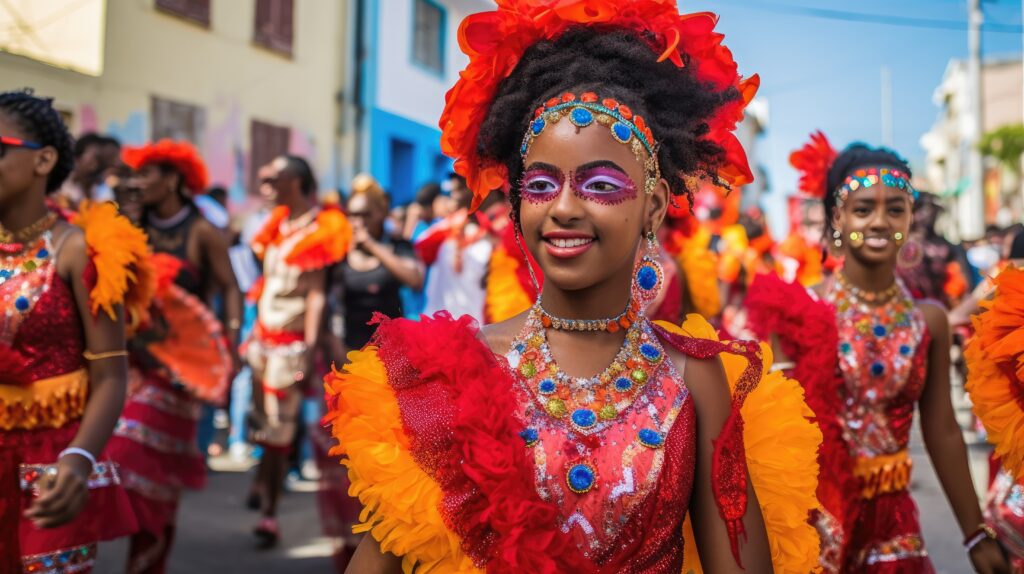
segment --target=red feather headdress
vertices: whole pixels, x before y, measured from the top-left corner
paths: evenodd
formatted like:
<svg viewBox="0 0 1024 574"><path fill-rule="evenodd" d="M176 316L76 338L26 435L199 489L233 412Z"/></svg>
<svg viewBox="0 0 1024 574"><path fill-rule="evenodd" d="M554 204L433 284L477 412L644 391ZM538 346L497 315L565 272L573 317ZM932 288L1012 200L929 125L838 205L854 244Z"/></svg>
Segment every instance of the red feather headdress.
<svg viewBox="0 0 1024 574"><path fill-rule="evenodd" d="M133 169L137 170L148 164L167 164L172 166L181 173L186 187L194 193L203 193L208 186L209 179L206 165L195 148L188 142L163 139L158 142L139 147L127 147L122 150L122 160Z"/></svg>
<svg viewBox="0 0 1024 574"><path fill-rule="evenodd" d="M827 181L828 173L838 154L823 133L819 130L810 135L810 141L798 150L792 152L789 157L790 164L800 172L800 177L798 189L804 195L819 199L824 199L827 192Z"/></svg>
<svg viewBox="0 0 1024 574"><path fill-rule="evenodd" d="M651 38L652 56L660 61L669 60L677 66L692 66L697 78L719 89L735 87L743 96L726 105L708 122L710 130L705 137L720 146L725 152L718 172L723 181L735 187L754 180L745 153L733 131L759 86L759 77L741 78L731 53L722 43L724 36L714 31L718 17L710 12L680 15L675 0L497 0L497 10L470 15L461 23L458 36L461 50L470 57L455 86L446 94L446 105L440 120L442 151L455 160L455 171L464 176L474 194L474 208L493 190L505 186L508 175L506 166L479 157L476 150L478 134L501 81L510 75L527 49L537 41L555 38L573 25L597 25L638 31Z"/></svg>

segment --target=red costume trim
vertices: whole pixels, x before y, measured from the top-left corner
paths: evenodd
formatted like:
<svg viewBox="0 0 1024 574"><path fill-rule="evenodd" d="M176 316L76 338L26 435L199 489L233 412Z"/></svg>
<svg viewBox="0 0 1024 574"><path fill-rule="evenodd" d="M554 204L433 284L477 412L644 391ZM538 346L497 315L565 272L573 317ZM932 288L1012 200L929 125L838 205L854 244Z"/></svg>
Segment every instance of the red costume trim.
<svg viewBox="0 0 1024 574"><path fill-rule="evenodd" d="M352 229L345 215L336 209L322 209L315 218L316 229L298 241L284 259L287 264L299 267L302 271L313 271L324 268L339 262L344 258L351 245ZM262 259L268 247L280 243L284 238L280 228L289 215L289 209L285 206L279 206L274 209L261 230L252 241L252 248L258 258Z"/></svg>
<svg viewBox="0 0 1024 574"><path fill-rule="evenodd" d="M810 141L798 150L792 152L789 157L789 162L800 174L798 188L801 193L813 198L824 199L827 192L827 181L828 173L838 153L831 145L826 136L820 130L810 134Z"/></svg>

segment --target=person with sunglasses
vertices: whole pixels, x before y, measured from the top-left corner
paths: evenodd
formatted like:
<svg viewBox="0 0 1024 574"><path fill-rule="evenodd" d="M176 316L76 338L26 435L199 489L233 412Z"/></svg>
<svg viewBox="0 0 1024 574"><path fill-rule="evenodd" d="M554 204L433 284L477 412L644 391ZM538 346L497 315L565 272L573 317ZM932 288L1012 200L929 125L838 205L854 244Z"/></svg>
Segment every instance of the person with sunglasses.
<svg viewBox="0 0 1024 574"><path fill-rule="evenodd" d="M148 304L146 294L152 290L153 275L146 263L146 236L118 214L115 205L83 202L78 213L65 217L50 200L73 168L72 139L51 101L26 91L0 92L0 366L0 572L90 572L96 555L96 542L130 534L137 526L117 469L104 452L125 399L127 381L126 318L138 318Z"/></svg>

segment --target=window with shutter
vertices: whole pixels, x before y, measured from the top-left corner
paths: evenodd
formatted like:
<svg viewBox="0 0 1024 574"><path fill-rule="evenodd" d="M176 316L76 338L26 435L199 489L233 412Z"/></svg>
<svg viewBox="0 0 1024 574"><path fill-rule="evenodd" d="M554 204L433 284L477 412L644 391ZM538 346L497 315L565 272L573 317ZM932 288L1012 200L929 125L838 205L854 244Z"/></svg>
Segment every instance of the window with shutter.
<svg viewBox="0 0 1024 574"><path fill-rule="evenodd" d="M153 141L166 138L177 140L186 140L199 148L205 129L205 110L201 107L152 96L151 101L151 136Z"/></svg>
<svg viewBox="0 0 1024 574"><path fill-rule="evenodd" d="M254 43L276 52L291 56L293 51L294 27L294 0L257 0L254 33Z"/></svg>
<svg viewBox="0 0 1024 574"><path fill-rule="evenodd" d="M439 75L444 73L445 14L442 7L429 0L414 0L413 62Z"/></svg>
<svg viewBox="0 0 1024 574"><path fill-rule="evenodd" d="M195 23L207 28L210 28L210 0L156 0L156 5L157 9L163 12L177 16Z"/></svg>
<svg viewBox="0 0 1024 574"><path fill-rule="evenodd" d="M250 180L249 190L251 194L258 194L259 184L257 177L258 170L278 157L288 153L290 137L290 131L288 127L275 125L253 119L250 124L251 149L250 156Z"/></svg>

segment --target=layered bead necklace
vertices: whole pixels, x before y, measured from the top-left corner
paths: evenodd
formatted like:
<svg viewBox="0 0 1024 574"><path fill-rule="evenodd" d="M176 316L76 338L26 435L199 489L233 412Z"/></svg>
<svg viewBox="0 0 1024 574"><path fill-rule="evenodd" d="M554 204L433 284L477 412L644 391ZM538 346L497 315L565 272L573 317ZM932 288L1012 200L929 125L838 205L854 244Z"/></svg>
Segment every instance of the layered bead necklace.
<svg viewBox="0 0 1024 574"><path fill-rule="evenodd" d="M3 308L3 314L0 318L0 339L12 338L23 320L32 310L37 302L49 289L53 257L52 235L51 228L58 218L51 212L27 228L14 233L5 232L3 247L0 253L0 304ZM9 242L8 239L17 239L16 243ZM34 235L34 239L28 239Z"/></svg>

